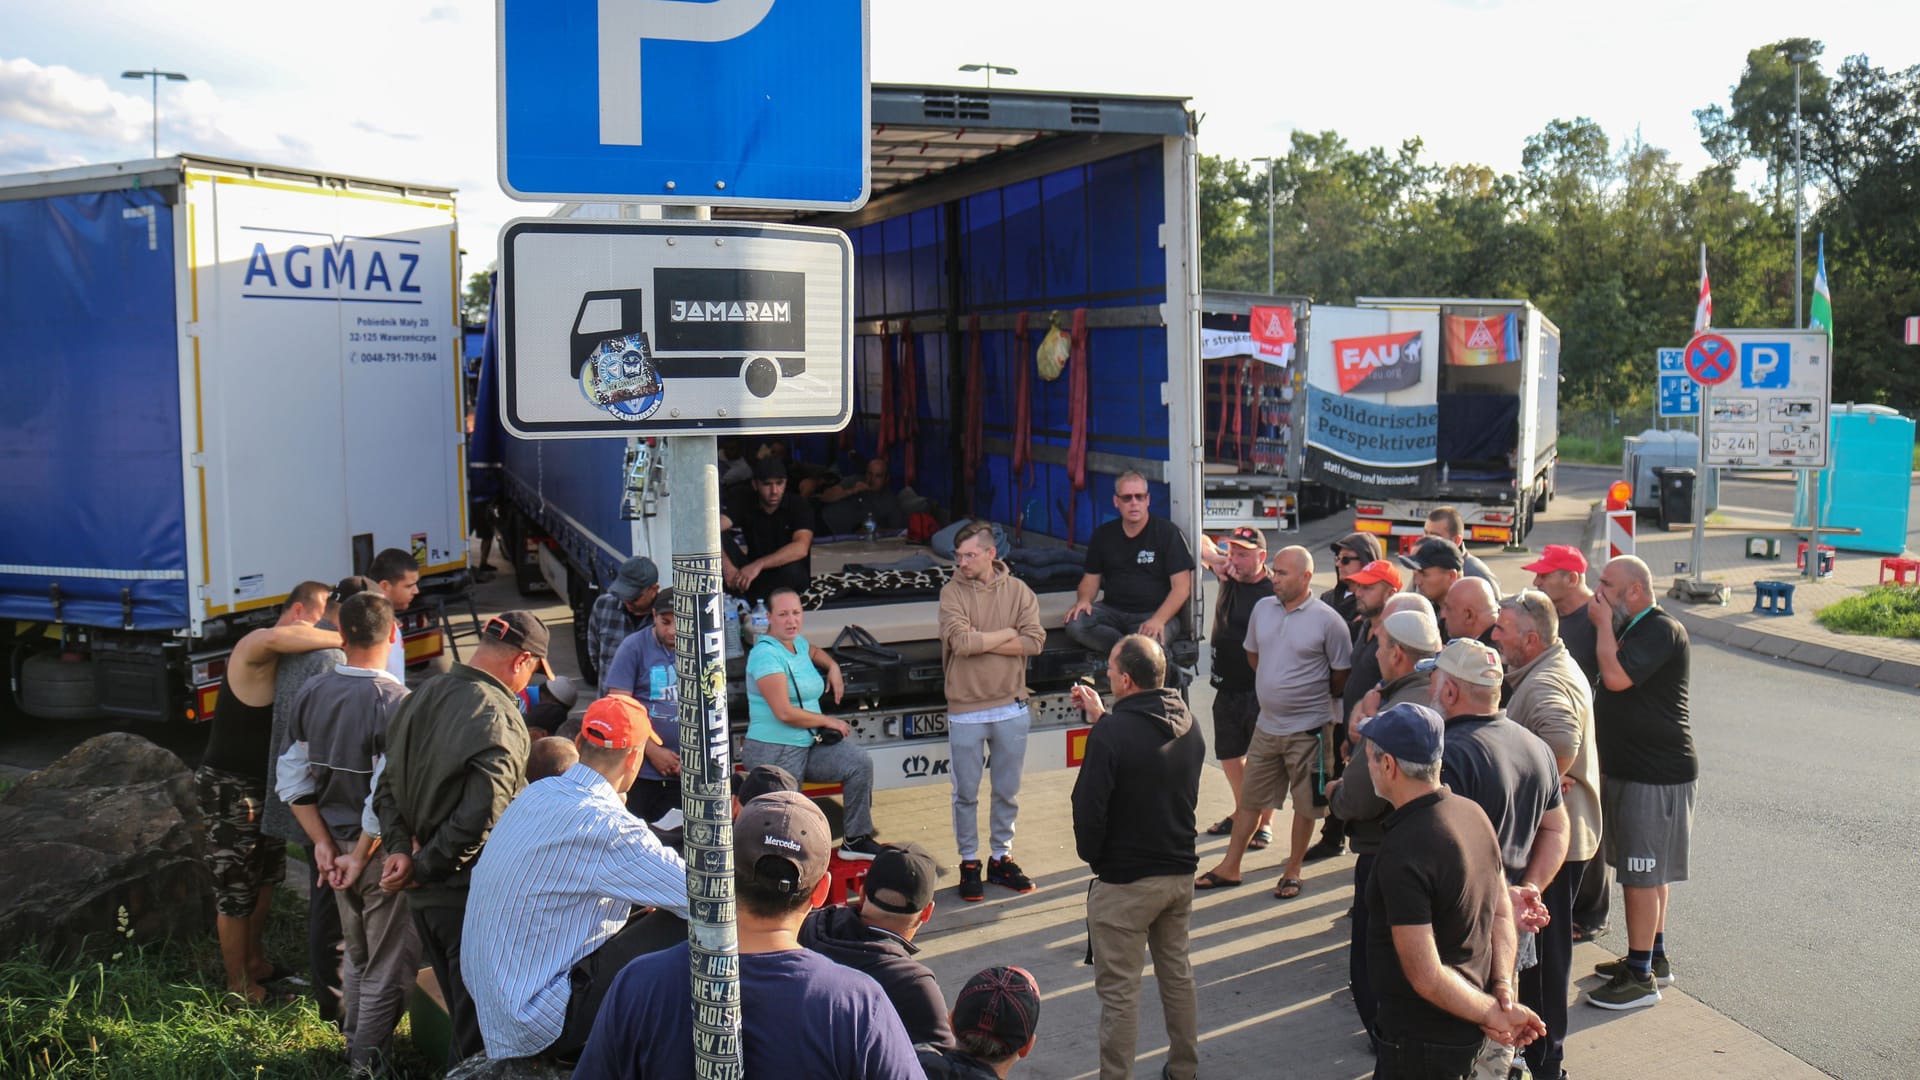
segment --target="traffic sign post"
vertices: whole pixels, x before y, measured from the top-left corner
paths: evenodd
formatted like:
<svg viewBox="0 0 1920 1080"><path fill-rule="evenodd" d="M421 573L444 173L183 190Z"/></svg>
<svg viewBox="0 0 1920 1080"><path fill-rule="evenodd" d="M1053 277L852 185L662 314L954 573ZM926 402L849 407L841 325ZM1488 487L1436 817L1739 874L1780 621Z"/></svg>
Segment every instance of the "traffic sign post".
<svg viewBox="0 0 1920 1080"><path fill-rule="evenodd" d="M498 171L501 187L513 198L529 201L603 201L853 210L866 202L870 180L868 0L707 0L497 0Z"/></svg>
<svg viewBox="0 0 1920 1080"><path fill-rule="evenodd" d="M502 235L502 412L507 427L522 437L629 437L678 431L668 455L690 950L694 1076L702 1080L737 1080L743 1074L724 637L716 431L752 429L766 434L841 430L851 417L851 245L842 232L707 223L711 205L852 211L865 204L870 185L868 0L706 0L497 0L499 180L507 195L529 201L661 203L664 223L512 222Z"/></svg>
<svg viewBox="0 0 1920 1080"><path fill-rule="evenodd" d="M502 421L508 429L523 438L625 437L700 432L751 431L785 433L840 431L852 416L851 244L838 230L680 220L659 222L522 219L508 223L501 233Z"/></svg>

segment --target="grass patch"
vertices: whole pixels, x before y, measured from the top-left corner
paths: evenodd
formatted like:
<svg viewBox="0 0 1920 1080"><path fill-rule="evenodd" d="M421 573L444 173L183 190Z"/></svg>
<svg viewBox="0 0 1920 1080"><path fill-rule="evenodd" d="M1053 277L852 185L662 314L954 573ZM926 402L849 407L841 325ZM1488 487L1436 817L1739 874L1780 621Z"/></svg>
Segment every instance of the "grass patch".
<svg viewBox="0 0 1920 1080"><path fill-rule="evenodd" d="M1840 633L1895 638L1920 639L1920 589L1891 585L1873 587L1863 594L1845 599L1816 612L1816 621L1828 629Z"/></svg>
<svg viewBox="0 0 1920 1080"><path fill-rule="evenodd" d="M328 1080L348 1077L342 1036L321 1018L311 997L290 1005L229 1009L223 1003L224 977L217 944L211 935L201 940L128 947L110 959L48 965L30 950L0 962L0 1076L31 1078L91 1078L177 1080L222 1077ZM282 890L275 900L269 923L268 956L304 967L306 903L290 891ZM396 1038L397 1076L411 1078L437 1077L444 1071L413 1052L405 1019Z"/></svg>
<svg viewBox="0 0 1920 1080"><path fill-rule="evenodd" d="M1623 460L1624 436L1618 433L1610 432L1597 437L1562 432L1557 438L1557 452L1560 459L1568 462L1586 464L1618 465Z"/></svg>

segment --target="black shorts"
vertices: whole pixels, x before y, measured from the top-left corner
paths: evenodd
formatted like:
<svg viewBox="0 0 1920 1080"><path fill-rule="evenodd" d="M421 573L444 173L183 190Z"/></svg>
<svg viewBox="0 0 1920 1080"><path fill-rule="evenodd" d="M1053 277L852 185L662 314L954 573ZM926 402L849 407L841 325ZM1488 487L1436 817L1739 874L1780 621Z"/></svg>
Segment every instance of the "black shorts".
<svg viewBox="0 0 1920 1080"><path fill-rule="evenodd" d="M1216 689L1213 711L1214 751L1217 760L1225 761L1244 757L1248 751L1260 709L1256 690L1240 690Z"/></svg>

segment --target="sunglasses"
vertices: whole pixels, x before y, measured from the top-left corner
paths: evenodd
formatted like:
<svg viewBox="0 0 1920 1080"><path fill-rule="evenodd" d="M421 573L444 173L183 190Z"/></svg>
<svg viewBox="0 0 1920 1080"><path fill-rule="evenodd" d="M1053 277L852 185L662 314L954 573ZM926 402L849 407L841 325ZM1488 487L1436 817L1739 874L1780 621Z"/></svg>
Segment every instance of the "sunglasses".
<svg viewBox="0 0 1920 1080"><path fill-rule="evenodd" d="M1146 493L1134 493L1130 494L1115 494L1117 499L1124 502L1142 502L1146 501L1151 497Z"/></svg>
<svg viewBox="0 0 1920 1080"><path fill-rule="evenodd" d="M1337 565L1343 565L1350 564L1363 565L1364 561L1360 557L1349 555L1342 555L1337 557L1335 561Z"/></svg>

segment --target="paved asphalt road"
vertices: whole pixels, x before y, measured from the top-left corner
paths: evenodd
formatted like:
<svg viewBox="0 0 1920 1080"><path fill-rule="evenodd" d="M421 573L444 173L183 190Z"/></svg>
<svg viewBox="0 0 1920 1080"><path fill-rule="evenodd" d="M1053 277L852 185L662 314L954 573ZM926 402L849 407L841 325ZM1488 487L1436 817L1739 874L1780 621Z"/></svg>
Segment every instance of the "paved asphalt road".
<svg viewBox="0 0 1920 1080"><path fill-rule="evenodd" d="M1693 699L1702 772L1691 881L1675 888L1671 933L1678 972L1685 990L1821 1069L1845 1078L1911 1077L1920 1058L1920 981L1920 868L1909 827L1920 815L1910 764L1920 758L1917 694L1847 679L1704 644L1695 647ZM37 768L109 724L43 724L0 715L0 764ZM1586 506L1613 476L1607 470L1567 468L1561 476L1561 495L1529 543L1578 542ZM1723 503L1783 511L1791 499L1791 483L1737 481L1727 484ZM1325 567L1326 544L1349 529L1349 514L1310 523L1292 540L1310 546ZM193 761L205 738L197 728L142 731ZM1525 580L1518 557L1482 551L1510 588ZM1602 944L1624 948L1624 924L1617 907L1613 931Z"/></svg>

